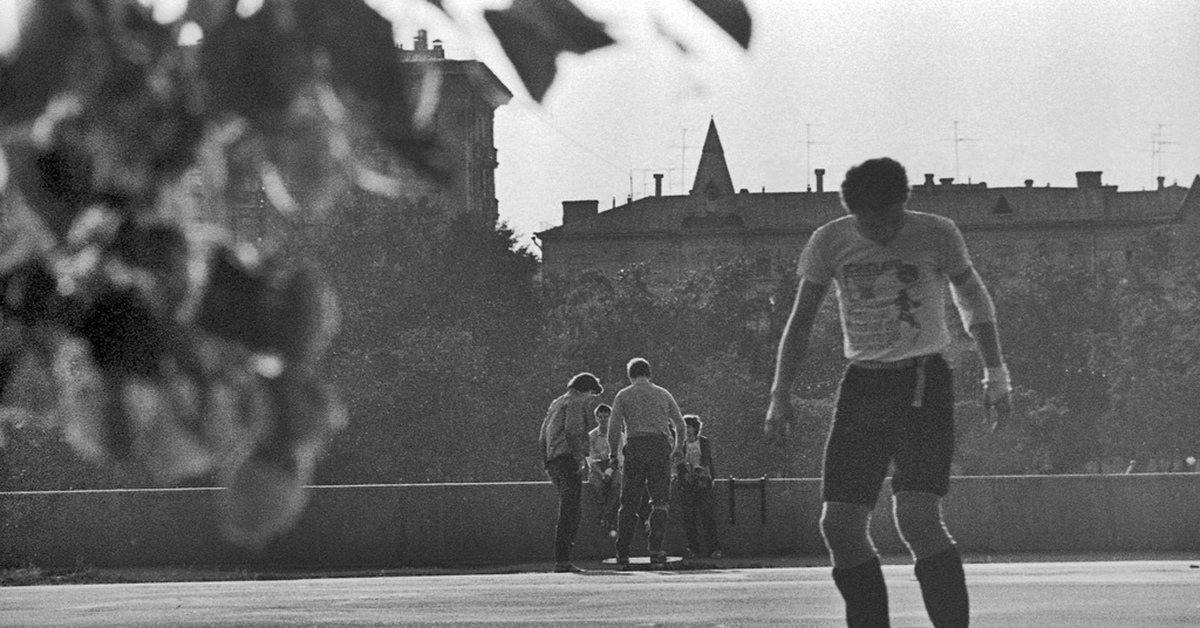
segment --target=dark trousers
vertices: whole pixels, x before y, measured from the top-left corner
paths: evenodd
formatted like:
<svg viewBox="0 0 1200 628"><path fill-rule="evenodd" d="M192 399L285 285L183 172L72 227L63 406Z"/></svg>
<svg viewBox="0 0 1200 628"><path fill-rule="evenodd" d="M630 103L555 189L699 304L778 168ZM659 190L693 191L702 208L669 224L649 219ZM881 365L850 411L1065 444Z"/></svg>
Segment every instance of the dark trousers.
<svg viewBox="0 0 1200 628"><path fill-rule="evenodd" d="M569 562L571 549L573 545L579 525L583 477L578 463L570 456L561 456L546 463L546 470L559 492L559 507L555 538L555 560L559 563Z"/></svg>
<svg viewBox="0 0 1200 628"><path fill-rule="evenodd" d="M941 356L930 356L919 366L886 370L872 370L852 365L846 370L839 388L836 409L825 451L822 488L824 501L856 503L874 506L889 468L893 468L892 492L915 491L943 496L947 494L954 449L954 403L952 371Z"/></svg>
<svg viewBox="0 0 1200 628"><path fill-rule="evenodd" d="M616 552L618 557L628 557L637 522L643 494L647 492L651 507L648 536L648 552L661 551L669 514L667 510L670 498L671 445L665 436L631 437L624 447L624 472L621 494L621 503L618 515L618 535L616 541Z"/></svg>
<svg viewBox="0 0 1200 628"><path fill-rule="evenodd" d="M683 509L684 525L689 549L696 555L702 555L701 546L708 553L720 550L721 546L717 534L714 512L713 487L680 482L678 486ZM707 541L706 545L701 541Z"/></svg>

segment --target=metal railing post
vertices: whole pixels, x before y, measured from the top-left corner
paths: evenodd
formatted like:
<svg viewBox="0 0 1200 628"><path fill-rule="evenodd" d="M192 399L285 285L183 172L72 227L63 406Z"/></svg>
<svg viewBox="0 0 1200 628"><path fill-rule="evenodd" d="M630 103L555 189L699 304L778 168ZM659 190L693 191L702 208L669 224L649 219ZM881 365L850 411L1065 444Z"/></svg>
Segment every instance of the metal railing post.
<svg viewBox="0 0 1200 628"><path fill-rule="evenodd" d="M728 475L729 487L729 521L730 525L736 525L736 490L742 488L758 488L760 507L760 520L761 524L766 525L767 521L767 477L739 479Z"/></svg>

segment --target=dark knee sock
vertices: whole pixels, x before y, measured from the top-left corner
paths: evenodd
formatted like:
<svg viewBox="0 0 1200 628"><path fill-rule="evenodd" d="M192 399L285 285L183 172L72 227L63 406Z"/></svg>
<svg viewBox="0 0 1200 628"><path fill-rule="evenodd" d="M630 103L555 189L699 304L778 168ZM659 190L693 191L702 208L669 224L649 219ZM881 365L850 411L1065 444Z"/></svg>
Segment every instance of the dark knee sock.
<svg viewBox="0 0 1200 628"><path fill-rule="evenodd" d="M966 628L969 624L969 603L964 572L960 555L956 547L950 548L932 556L917 560L915 566L916 576L920 585L926 609L935 628Z"/></svg>
<svg viewBox="0 0 1200 628"><path fill-rule="evenodd" d="M849 628L889 628L888 602L886 586L884 581L879 558L875 557L865 563L853 567L841 569L837 568L833 569L833 578L846 604L847 624Z"/></svg>

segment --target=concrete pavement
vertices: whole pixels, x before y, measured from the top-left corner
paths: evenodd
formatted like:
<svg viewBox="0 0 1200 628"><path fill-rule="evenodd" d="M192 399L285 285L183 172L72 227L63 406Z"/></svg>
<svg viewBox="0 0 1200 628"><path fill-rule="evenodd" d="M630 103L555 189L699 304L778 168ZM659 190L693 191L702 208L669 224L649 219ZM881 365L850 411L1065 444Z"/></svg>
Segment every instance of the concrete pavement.
<svg viewBox="0 0 1200 628"><path fill-rule="evenodd" d="M420 627L559 626L785 626L844 627L841 603L824 566L663 572L619 572L600 568L584 574L522 573L391 577L310 578L263 581L172 582L11 587L0 589L0 625L13 628L166 626L189 627L299 626L342 627L416 626ZM968 563L975 628L1106 628L1200 626L1200 566L1189 560L1128 560L1099 562ZM911 565L886 564L894 628L928 626Z"/></svg>

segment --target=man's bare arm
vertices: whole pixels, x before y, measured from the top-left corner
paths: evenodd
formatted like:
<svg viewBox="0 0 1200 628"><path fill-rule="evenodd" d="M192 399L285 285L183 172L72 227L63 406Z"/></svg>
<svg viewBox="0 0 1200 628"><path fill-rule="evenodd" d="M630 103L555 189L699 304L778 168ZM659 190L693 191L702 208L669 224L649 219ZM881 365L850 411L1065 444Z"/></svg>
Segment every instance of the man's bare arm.
<svg viewBox="0 0 1200 628"><path fill-rule="evenodd" d="M994 307L987 290L976 270L972 267L951 278L957 303L967 320L968 331L975 340L985 367L984 388L984 402L985 416L994 431L1007 422L1012 410L1011 385L1000 342Z"/></svg>
<svg viewBox="0 0 1200 628"><path fill-rule="evenodd" d="M989 294L977 272L972 266L967 270L951 278L960 308L969 310L972 314L972 318L968 319L968 331L977 342L985 366L989 368L998 368L1004 364L995 318L995 311Z"/></svg>
<svg viewBox="0 0 1200 628"><path fill-rule="evenodd" d="M769 439L785 435L786 428L794 419L790 396L794 381L806 356L809 339L820 306L828 290L828 284L816 284L802 279L778 348L775 374L771 390L771 400L764 429Z"/></svg>

